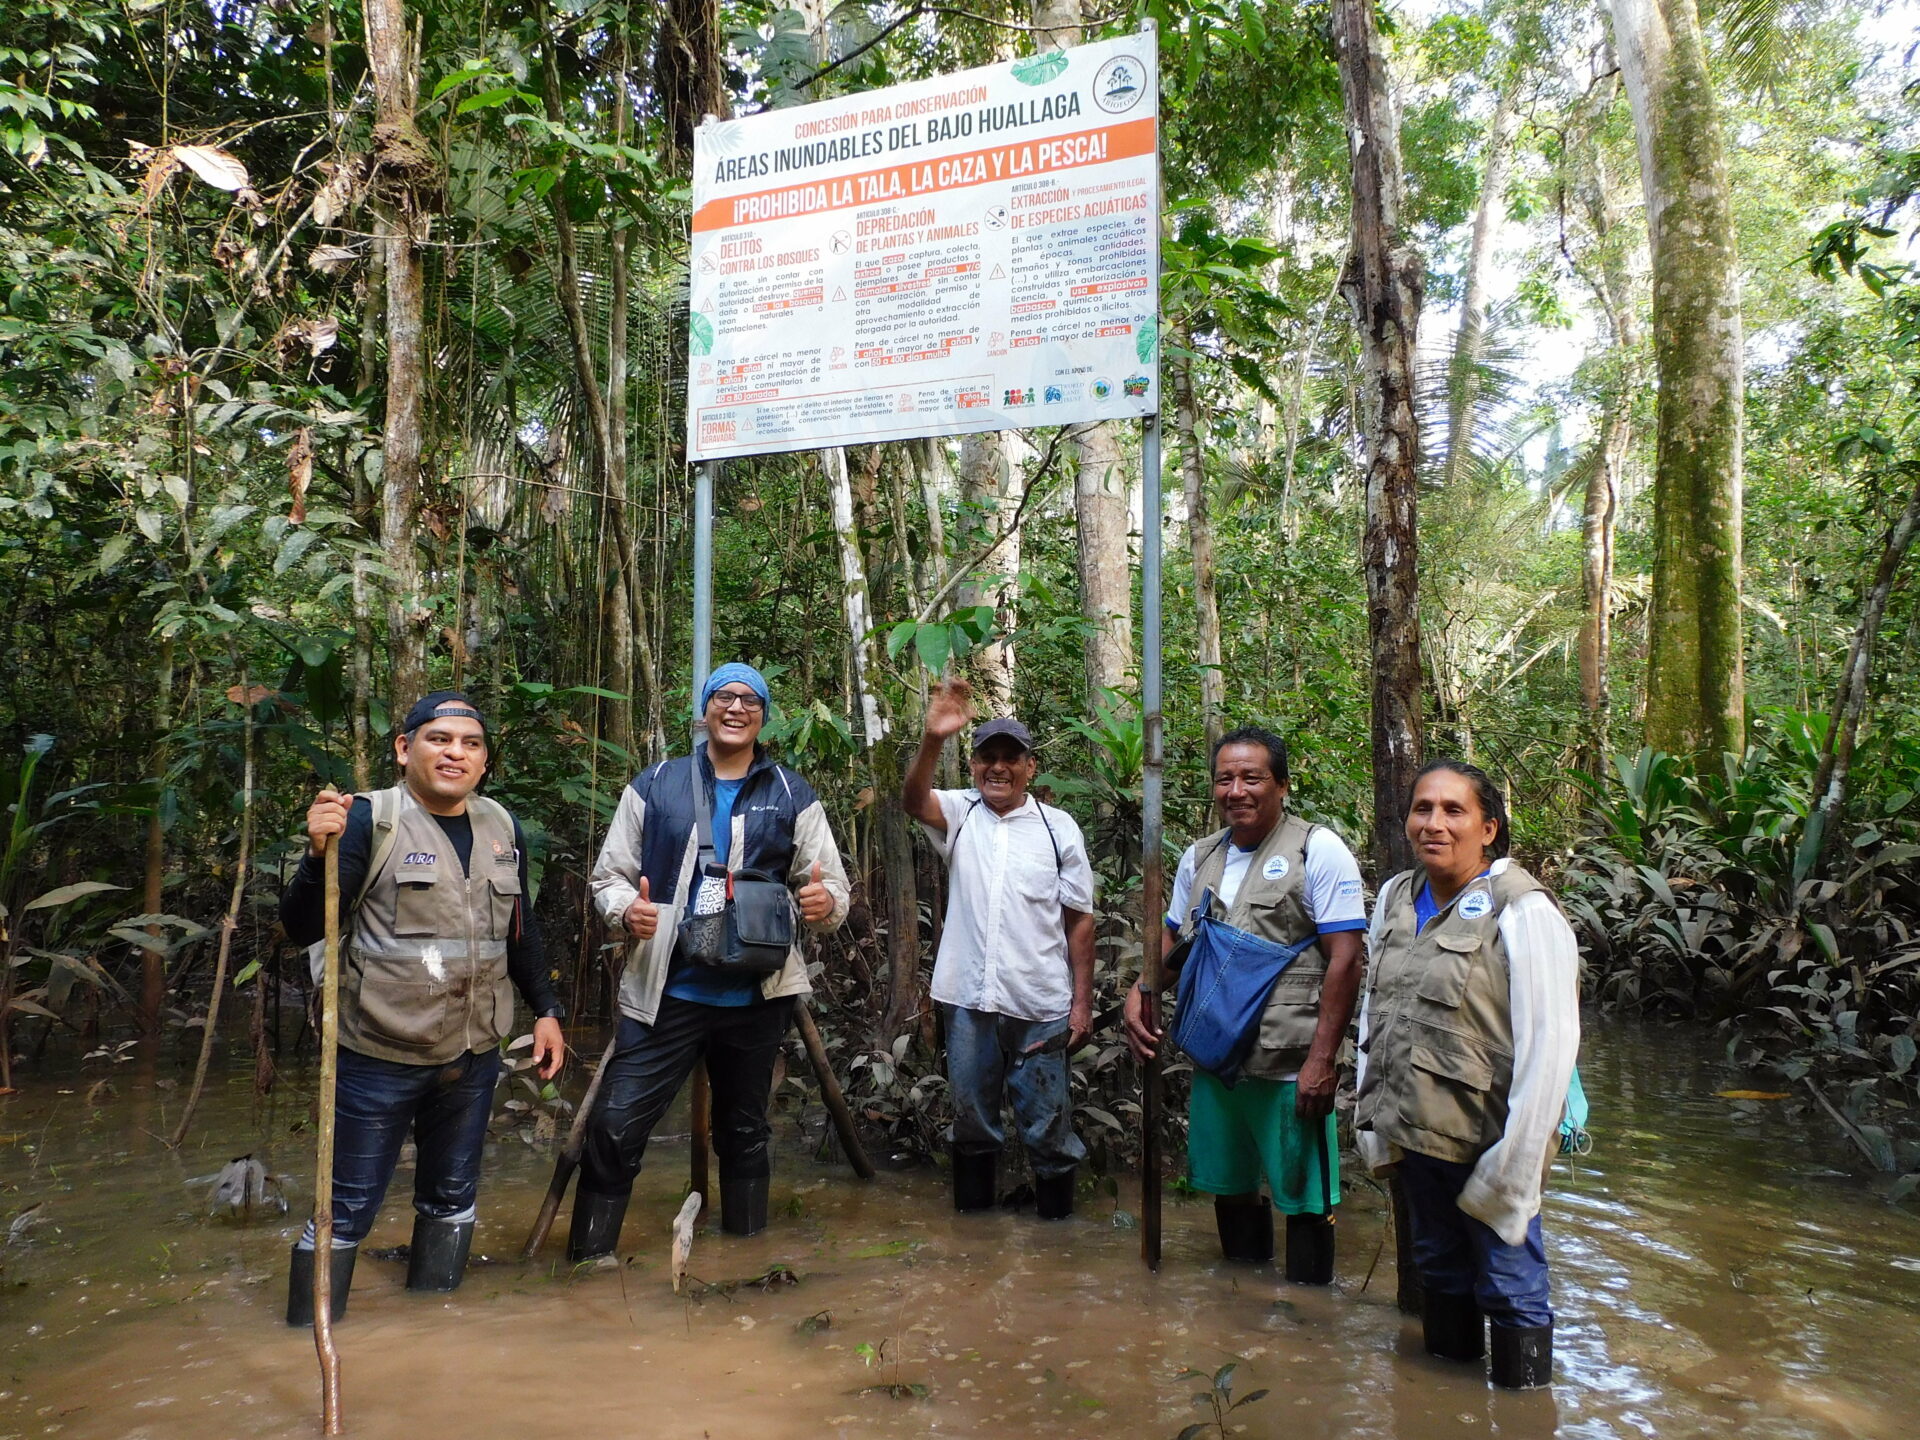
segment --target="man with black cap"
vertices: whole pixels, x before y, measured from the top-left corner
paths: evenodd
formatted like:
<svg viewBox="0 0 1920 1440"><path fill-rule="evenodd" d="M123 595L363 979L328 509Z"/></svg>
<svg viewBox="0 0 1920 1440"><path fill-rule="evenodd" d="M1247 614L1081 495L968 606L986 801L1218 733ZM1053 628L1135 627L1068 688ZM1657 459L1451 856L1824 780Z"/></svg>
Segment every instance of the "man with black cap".
<svg viewBox="0 0 1920 1440"><path fill-rule="evenodd" d="M691 755L659 762L625 788L592 874L591 886L600 915L632 941L619 987L617 1044L585 1137L568 1254L574 1262L613 1253L651 1133L698 1061L705 1059L712 1094L712 1134L719 1175L721 1229L731 1235L753 1235L767 1226L771 1155L768 1104L778 1050L798 998L811 991L802 934L789 923L787 940L766 947L764 970L732 965L697 939L704 920L754 892L818 932L836 929L848 911L849 887L823 807L806 779L774 760L758 741L771 701L766 679L750 665L732 661L707 677L700 698L706 738Z"/></svg>
<svg viewBox="0 0 1920 1440"><path fill-rule="evenodd" d="M558 1004L530 905L525 841L519 823L500 804L475 793L489 766L488 736L482 716L464 694L438 690L410 709L393 744L402 784L361 797L323 789L307 811L309 849L281 902L282 925L295 944L313 944L324 937L324 846L338 843L341 895L348 898L343 930L333 1201L332 1314L344 1315L358 1245L370 1229L410 1129L416 1148L415 1209L407 1282L410 1291L449 1292L460 1284L473 1234L480 1163L505 1037L512 1033L515 987L535 1014L533 1060L543 1079L557 1074L566 1053ZM287 1321L302 1326L312 1321L314 1236L311 1223L293 1250Z"/></svg>
<svg viewBox="0 0 1920 1440"><path fill-rule="evenodd" d="M1027 794L1038 768L1030 732L1017 718L997 718L979 726L972 737L972 790L935 790L931 785L942 746L972 719L971 688L964 680L952 678L930 700L922 741L903 784L902 807L922 824L950 867L949 901L930 992L944 1019L954 1119L951 1138L955 1209L977 1212L995 1204L998 1157L1006 1139L1001 1115L1003 1094L1010 1099L1034 1175L1037 1212L1042 1219L1063 1219L1073 1212L1075 1175L1086 1149L1073 1130L1068 1056L1089 1038L1095 949L1094 880L1080 829L1071 816Z"/></svg>

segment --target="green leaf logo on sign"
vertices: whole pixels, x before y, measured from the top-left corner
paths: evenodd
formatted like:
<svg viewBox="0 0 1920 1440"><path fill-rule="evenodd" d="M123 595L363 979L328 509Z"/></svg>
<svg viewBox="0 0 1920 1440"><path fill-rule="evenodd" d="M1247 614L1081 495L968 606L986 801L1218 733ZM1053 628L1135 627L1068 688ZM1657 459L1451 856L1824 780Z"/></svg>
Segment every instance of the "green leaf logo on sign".
<svg viewBox="0 0 1920 1440"><path fill-rule="evenodd" d="M1145 319L1138 329L1136 335L1136 354L1141 364L1151 363L1156 350L1158 325L1157 316L1150 316Z"/></svg>
<svg viewBox="0 0 1920 1440"><path fill-rule="evenodd" d="M1050 51L1029 56L1014 62L1011 73L1017 81L1030 86L1037 86L1047 84L1065 72L1069 64L1068 56L1063 51Z"/></svg>
<svg viewBox="0 0 1920 1440"><path fill-rule="evenodd" d="M712 322L704 313L692 312L690 319L690 349L695 356L705 356L711 353L715 337Z"/></svg>

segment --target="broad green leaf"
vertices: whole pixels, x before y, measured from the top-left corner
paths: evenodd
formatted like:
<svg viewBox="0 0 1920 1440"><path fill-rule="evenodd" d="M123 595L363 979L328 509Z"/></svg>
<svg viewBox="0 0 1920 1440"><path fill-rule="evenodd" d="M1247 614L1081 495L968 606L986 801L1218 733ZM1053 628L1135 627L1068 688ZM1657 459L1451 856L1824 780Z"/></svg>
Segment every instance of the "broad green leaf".
<svg viewBox="0 0 1920 1440"><path fill-rule="evenodd" d="M124 559L131 546L131 538L124 534L118 534L109 538L102 548L96 564L102 574L109 572Z"/></svg>
<svg viewBox="0 0 1920 1440"><path fill-rule="evenodd" d="M140 532L153 544L160 544L163 536L163 521L157 512L142 508L135 511L135 523Z"/></svg>
<svg viewBox="0 0 1920 1440"><path fill-rule="evenodd" d="M711 353L715 338L715 332L711 321L705 314L695 311L690 316L689 325L690 347L693 354L697 356L705 356Z"/></svg>
<svg viewBox="0 0 1920 1440"><path fill-rule="evenodd" d="M919 627L914 636L916 649L923 664L931 673L938 674L943 670L952 652L953 633L947 626L931 624Z"/></svg>
<svg viewBox="0 0 1920 1440"><path fill-rule="evenodd" d="M1142 364L1150 363L1155 353L1158 339L1158 317L1149 315L1142 323L1136 333L1135 345L1137 357Z"/></svg>
<svg viewBox="0 0 1920 1440"><path fill-rule="evenodd" d="M88 895L101 892L123 890L128 887L95 881L84 881L57 888L39 896L25 905L22 911L30 911L61 906Z"/></svg>

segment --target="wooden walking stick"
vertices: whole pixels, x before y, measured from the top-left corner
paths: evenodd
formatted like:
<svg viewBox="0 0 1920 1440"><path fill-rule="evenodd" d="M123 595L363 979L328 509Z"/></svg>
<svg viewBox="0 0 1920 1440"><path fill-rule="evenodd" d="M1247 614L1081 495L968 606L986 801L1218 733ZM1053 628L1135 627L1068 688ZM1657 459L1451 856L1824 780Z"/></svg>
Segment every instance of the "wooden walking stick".
<svg viewBox="0 0 1920 1440"><path fill-rule="evenodd" d="M606 1071L617 1047L617 1038L610 1041L598 1064L576 1113L561 1153L557 1159L547 1193L520 1255L523 1261L532 1258L545 1243L572 1178L580 1163L588 1121L599 1094Z"/></svg>
<svg viewBox="0 0 1920 1440"><path fill-rule="evenodd" d="M799 1032L821 1090L822 1097L849 1162L858 1177L864 1180L872 1180L876 1173L857 1136L852 1115L828 1059L821 1036L811 1015L804 996L796 997L795 1014Z"/></svg>
<svg viewBox="0 0 1920 1440"><path fill-rule="evenodd" d="M340 914L338 836L325 841L325 935L322 989L321 1069L318 1102L319 1139L315 1190L313 1292L313 1329L321 1373L323 1433L330 1436L342 1435L340 1359L331 1331L332 1175L335 1148Z"/></svg>
<svg viewBox="0 0 1920 1440"><path fill-rule="evenodd" d="M710 1192L711 1122L712 1117L711 1086L705 1059L695 1065L691 1097L691 1122L692 1134L690 1191L701 1196L704 1209Z"/></svg>

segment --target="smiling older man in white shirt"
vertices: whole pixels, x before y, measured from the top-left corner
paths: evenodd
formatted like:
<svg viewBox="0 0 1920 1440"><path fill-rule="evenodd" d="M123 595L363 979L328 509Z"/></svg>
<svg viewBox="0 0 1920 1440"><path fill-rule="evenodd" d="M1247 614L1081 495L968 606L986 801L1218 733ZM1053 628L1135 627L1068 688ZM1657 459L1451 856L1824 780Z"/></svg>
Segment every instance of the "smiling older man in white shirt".
<svg viewBox="0 0 1920 1440"><path fill-rule="evenodd" d="M1027 794L1038 767L1029 730L1017 720L1002 717L979 726L972 739L971 790L935 790L931 784L941 748L973 718L970 686L953 679L931 696L922 742L903 784L902 805L923 824L950 867L949 900L931 987L945 1023L954 1122L950 1133L956 1210L987 1210L995 1201L998 1157L1005 1141L1001 1101L1010 1099L1034 1175L1037 1212L1043 1220L1072 1214L1077 1167L1087 1152L1073 1129L1068 1056L1090 1035L1094 945L1094 879L1081 830L1070 815Z"/></svg>

